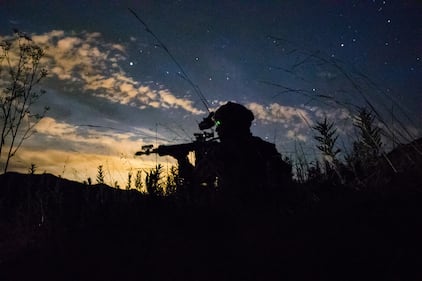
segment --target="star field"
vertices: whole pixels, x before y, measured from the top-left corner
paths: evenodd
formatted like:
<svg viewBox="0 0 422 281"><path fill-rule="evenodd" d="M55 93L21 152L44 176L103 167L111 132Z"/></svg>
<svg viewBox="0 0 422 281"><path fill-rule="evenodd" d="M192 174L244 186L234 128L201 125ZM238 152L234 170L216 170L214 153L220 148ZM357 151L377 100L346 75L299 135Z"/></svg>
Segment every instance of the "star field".
<svg viewBox="0 0 422 281"><path fill-rule="evenodd" d="M174 143L191 140L198 123L208 113L197 91L203 94L211 110L229 100L241 102L254 111L256 118L253 127L254 134L274 142L283 154L294 157L297 142L312 145L311 124L325 115L338 122L344 138L349 139L353 133L350 121L354 106L363 106L367 98L390 121L392 110L397 117L415 137L422 135L422 87L420 81L422 74L422 5L420 1L345 1L331 0L309 1L242 1L238 0L226 1L161 0L151 1L8 1L0 1L0 37L9 36L14 28L53 45L50 49L51 75L44 85L48 94L43 101L50 106L49 121L50 131L41 129L27 148L35 157L26 161L24 156L17 157L14 165L18 170L28 166L28 161L48 162L42 157L35 154L43 148L43 138L55 136L54 153L62 151L78 164L81 146L69 144L76 139L79 145L91 138L101 139L102 134L109 136L100 149L86 145L83 151L93 155L84 167L74 168L84 175L68 175L83 178L101 161L108 161L126 169L153 164L132 159L133 152L143 143ZM68 127L74 135L60 138L52 129ZM127 8L133 9L148 26L148 31ZM98 130L81 130L80 124L95 125ZM78 57L68 59L72 50ZM54 169L54 162L45 169ZM309 148L309 155L316 154Z"/></svg>

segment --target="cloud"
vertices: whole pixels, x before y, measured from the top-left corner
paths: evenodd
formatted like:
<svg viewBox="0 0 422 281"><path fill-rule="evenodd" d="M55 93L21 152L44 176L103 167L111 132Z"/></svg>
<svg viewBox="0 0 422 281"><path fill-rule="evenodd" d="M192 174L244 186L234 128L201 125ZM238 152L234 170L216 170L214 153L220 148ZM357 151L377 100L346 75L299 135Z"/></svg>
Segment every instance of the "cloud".
<svg viewBox="0 0 422 281"><path fill-rule="evenodd" d="M333 122L335 125L338 133L342 135L349 135L353 133L353 114L346 108L340 108L332 109L334 108L326 109L315 106L303 106L314 116L314 120L321 121L326 117L328 122Z"/></svg>
<svg viewBox="0 0 422 281"><path fill-rule="evenodd" d="M322 119L326 117L328 120L337 121L341 120L350 119L352 118L352 115L348 109L344 108L331 109L331 110L324 109L317 107L309 107L310 110L314 112L315 116L319 119Z"/></svg>
<svg viewBox="0 0 422 281"><path fill-rule="evenodd" d="M292 139L300 141L305 142L308 140L308 136L304 134L297 132L297 130L288 130L286 136L288 139Z"/></svg>
<svg viewBox="0 0 422 281"><path fill-rule="evenodd" d="M58 137L60 136L65 137L68 135L72 135L76 134L76 129L75 127L70 125L63 122L58 122L54 119L50 117L44 117L44 118L40 120L35 129L37 133L47 134L51 136Z"/></svg>
<svg viewBox="0 0 422 281"><path fill-rule="evenodd" d="M284 106L277 103L273 103L267 106L253 102L246 105L249 109L253 111L256 119L265 122L277 123L286 124L294 124L295 126L306 127L310 124L312 124L312 121L307 110L296 107Z"/></svg>
<svg viewBox="0 0 422 281"><path fill-rule="evenodd" d="M246 105L249 109L253 111L256 119L257 120L265 124L281 124L285 129L285 137L288 139L292 139L296 140L305 141L309 138L307 135L313 122L309 111L305 108L294 107L281 105L277 103L272 103L266 106L255 102L253 102Z"/></svg>
<svg viewBox="0 0 422 281"><path fill-rule="evenodd" d="M286 106L275 103L273 103L266 105L253 102L246 105L248 108L253 111L256 119L264 124L281 124L285 129L285 135L288 139L292 139L306 142L313 133L312 127L314 126L315 122L323 120L325 117L330 122L334 122L338 133L343 136L351 135L353 129L351 113L345 108L328 109L315 106L308 106L302 105L298 107Z"/></svg>
<svg viewBox="0 0 422 281"><path fill-rule="evenodd" d="M34 141L33 143L38 143L39 147L32 145L32 147L42 149L48 142L50 148L81 152L86 152L95 151L99 154L133 154L138 148L145 144L149 144L152 140L164 140L165 136L144 128L133 128L132 131L118 132L118 129L108 127L87 125L75 125L64 122L60 122L50 117L45 117L36 125L35 129L37 134L33 136L45 142Z"/></svg>
<svg viewBox="0 0 422 281"><path fill-rule="evenodd" d="M102 165L109 172L107 182L112 185L116 180L122 185L127 178L127 171L152 168L157 164L155 155L134 157L134 153L146 144L150 144L152 139L156 142L163 143L164 135L142 128L135 128L130 132L117 132L112 128L107 128L96 126L73 125L65 122L60 122L50 117L45 117L36 125L36 133L26 145L21 147L11 163L10 169L26 173L29 166L33 163L38 167L39 172L44 171L76 180L82 181L90 177L94 179L98 165ZM175 166L176 161L170 157L160 158L160 162Z"/></svg>
<svg viewBox="0 0 422 281"><path fill-rule="evenodd" d="M76 47L81 44L82 40L78 38L74 37L69 37L61 39L57 42L57 48L63 52L67 53L70 52Z"/></svg>
<svg viewBox="0 0 422 281"><path fill-rule="evenodd" d="M196 109L193 105L192 101L189 100L184 98L178 98L173 95L170 91L166 90L160 90L158 93L160 97L161 105L166 108L166 107L171 108L171 107L176 108L182 108L189 112L194 113L192 114L200 115L205 113L204 111Z"/></svg>
<svg viewBox="0 0 422 281"><path fill-rule="evenodd" d="M186 98L182 98L178 97L165 87L156 83L146 82L139 82L130 77L119 65L127 60L126 55L126 49L124 45L115 43L105 42L102 38L100 33L95 33L84 32L76 34L67 34L66 32L58 30L54 30L47 33L32 36L33 42L47 46L46 55L43 62L49 66L51 76L80 89L101 98L120 104L136 107L143 109L148 107L166 109L181 109L196 115L203 114L205 112L195 107L193 101Z"/></svg>
<svg viewBox="0 0 422 281"><path fill-rule="evenodd" d="M317 73L317 76L323 79L328 80L333 80L337 78L338 76L338 74L330 71L321 71Z"/></svg>

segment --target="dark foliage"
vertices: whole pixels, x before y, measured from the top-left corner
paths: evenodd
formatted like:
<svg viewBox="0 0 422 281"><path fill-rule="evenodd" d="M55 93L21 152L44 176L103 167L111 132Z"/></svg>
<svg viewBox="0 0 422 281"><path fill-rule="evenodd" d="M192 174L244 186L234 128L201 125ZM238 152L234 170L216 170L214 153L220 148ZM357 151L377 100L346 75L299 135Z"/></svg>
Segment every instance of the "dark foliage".
<svg viewBox="0 0 422 281"><path fill-rule="evenodd" d="M157 166L146 174L145 182L147 193L151 196L155 197L156 196L163 196L164 194L164 190L160 183L162 171L162 167L159 163Z"/></svg>
<svg viewBox="0 0 422 281"><path fill-rule="evenodd" d="M352 152L345 159L349 168L353 171L354 176L360 179L364 178L368 176L367 172L374 170L382 153L383 145L381 139L381 129L374 124L376 120L374 114L366 109L364 108L359 110L354 122L354 126L359 130L359 139L353 142Z"/></svg>
<svg viewBox="0 0 422 281"><path fill-rule="evenodd" d="M8 173L0 176L0 280L238 280L420 280L422 264L422 244L420 240L422 233L422 179L420 170L422 158L411 152L422 144L420 140L399 148L388 155L398 168L398 173L389 177L383 174L389 166L381 162L377 170L383 181L367 182L367 188L358 189L317 181L321 172L315 165L314 185L293 183L275 196L268 196L266 204L253 206L228 204L223 200L185 201L174 195L162 196L144 194L134 190L118 190L102 184L87 185L48 175ZM414 164L399 169L400 165L411 154ZM156 175L152 171L150 177L152 184Z"/></svg>

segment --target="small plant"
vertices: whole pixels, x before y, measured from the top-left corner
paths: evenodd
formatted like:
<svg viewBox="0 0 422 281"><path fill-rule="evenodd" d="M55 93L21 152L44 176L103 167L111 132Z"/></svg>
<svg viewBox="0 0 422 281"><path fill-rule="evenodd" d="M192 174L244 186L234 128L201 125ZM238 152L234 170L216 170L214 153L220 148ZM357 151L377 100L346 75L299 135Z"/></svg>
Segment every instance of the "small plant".
<svg viewBox="0 0 422 281"><path fill-rule="evenodd" d="M101 165L100 164L97 168L97 174L96 179L98 184L103 184L105 183L104 176L103 166Z"/></svg>
<svg viewBox="0 0 422 281"><path fill-rule="evenodd" d="M314 162L313 163L312 162L307 171L307 181L311 183L316 183L322 179L323 179L323 172L321 168L319 160Z"/></svg>
<svg viewBox="0 0 422 281"><path fill-rule="evenodd" d="M83 182L83 184L90 186L92 185L92 180L89 176L86 181L85 179Z"/></svg>
<svg viewBox="0 0 422 281"><path fill-rule="evenodd" d="M34 175L36 171L37 167L36 164L32 163L31 164L28 170L28 172L29 174Z"/></svg>
<svg viewBox="0 0 422 281"><path fill-rule="evenodd" d="M309 164L308 163L304 152L303 147L299 141L299 143L295 142L295 150L296 160L292 166L294 166L295 173L295 177L297 182L302 183L306 182L307 178L306 172L309 168Z"/></svg>
<svg viewBox="0 0 422 281"><path fill-rule="evenodd" d="M354 126L358 129L359 135L358 140L353 143L352 151L345 159L350 169L354 172L356 176L361 177L366 175L374 168L382 153L383 144L381 140L381 129L375 125L375 116L365 108L360 108L357 115L354 119Z"/></svg>
<svg viewBox="0 0 422 281"><path fill-rule="evenodd" d="M134 183L135 189L139 191L140 193L142 189L142 171L140 170L138 170L135 177Z"/></svg>
<svg viewBox="0 0 422 281"><path fill-rule="evenodd" d="M169 173L167 176L166 184L165 187L165 191L166 195L171 195L176 193L177 191L178 183L179 179L178 175L178 171L177 167L173 166L170 169Z"/></svg>
<svg viewBox="0 0 422 281"><path fill-rule="evenodd" d="M164 190L160 183L161 179L162 170L162 166L163 165L159 164L158 165L146 174L145 183L146 189L148 194L152 196L160 196L164 195Z"/></svg>
<svg viewBox="0 0 422 281"><path fill-rule="evenodd" d="M127 181L126 187L125 185L126 190L130 190L132 183L132 172L128 172L128 176Z"/></svg>
<svg viewBox="0 0 422 281"><path fill-rule="evenodd" d="M318 141L319 144L316 146L323 154L323 156L327 157L329 162L334 162L338 153L341 151L335 148L335 144L338 138L337 130L334 126L334 122L330 123L328 122L326 116L323 121L318 121L316 125L312 128L320 134L313 138Z"/></svg>
<svg viewBox="0 0 422 281"><path fill-rule="evenodd" d="M354 125L359 129L360 133L360 142L362 146L366 148L366 152L367 156L371 158L375 158L379 157L383 145L381 139L381 129L374 125L375 117L372 113L365 108L360 109L356 118L355 119Z"/></svg>
<svg viewBox="0 0 422 281"><path fill-rule="evenodd" d="M323 121L318 121L316 125L312 128L320 134L313 137L318 141L317 148L321 151L324 158L325 169L325 173L328 178L331 178L335 174L342 183L344 182L343 178L339 170L341 164L337 157L341 150L338 148L336 148L336 142L339 136L335 127L335 122L328 122L326 116Z"/></svg>

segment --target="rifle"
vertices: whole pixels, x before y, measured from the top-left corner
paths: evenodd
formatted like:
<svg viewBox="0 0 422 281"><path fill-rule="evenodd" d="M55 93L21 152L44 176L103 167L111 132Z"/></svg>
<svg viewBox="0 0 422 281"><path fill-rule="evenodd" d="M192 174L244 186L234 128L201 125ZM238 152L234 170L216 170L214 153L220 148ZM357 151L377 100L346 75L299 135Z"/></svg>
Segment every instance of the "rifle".
<svg viewBox="0 0 422 281"><path fill-rule="evenodd" d="M171 145L160 145L154 149L153 145L145 145L141 147L142 150L135 153L135 156L157 154L160 156L171 156L179 160L187 156L190 151L195 152L195 161L197 161L203 157L206 153L213 145L217 144L217 137L214 137L214 132L205 132L201 133L194 133L195 140L193 142Z"/></svg>

